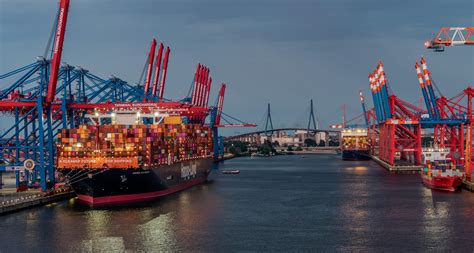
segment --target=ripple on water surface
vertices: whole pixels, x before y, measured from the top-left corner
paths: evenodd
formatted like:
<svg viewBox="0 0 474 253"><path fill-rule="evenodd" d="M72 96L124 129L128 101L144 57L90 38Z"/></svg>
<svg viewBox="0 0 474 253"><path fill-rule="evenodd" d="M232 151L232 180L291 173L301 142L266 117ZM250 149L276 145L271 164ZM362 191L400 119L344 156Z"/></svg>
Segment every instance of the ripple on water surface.
<svg viewBox="0 0 474 253"><path fill-rule="evenodd" d="M242 172L238 175L213 175L214 180L160 200L139 205L111 208L92 209L72 200L45 207L31 209L0 217L0 227L3 231L0 241L0 252L51 252L82 251L86 252L105 251L216 251L223 252L231 250L284 251L306 250L321 251L360 251L364 252L397 251L451 251L456 249L469 252L474 251L474 194L465 191L452 193L434 191L424 188L417 174L391 174L370 161L356 162L344 162L334 155L316 155L312 156L287 156L263 158L241 158L230 160L220 165L220 169L237 169Z"/></svg>

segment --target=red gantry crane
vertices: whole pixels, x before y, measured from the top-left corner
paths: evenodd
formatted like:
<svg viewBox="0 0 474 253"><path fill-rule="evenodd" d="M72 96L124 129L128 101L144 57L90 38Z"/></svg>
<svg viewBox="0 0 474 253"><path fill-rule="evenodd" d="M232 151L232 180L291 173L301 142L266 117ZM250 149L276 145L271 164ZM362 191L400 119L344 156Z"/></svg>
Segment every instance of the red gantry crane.
<svg viewBox="0 0 474 253"><path fill-rule="evenodd" d="M444 47L447 46L471 45L474 45L474 27L445 27L441 28L437 35L431 40L425 42L425 47L429 49L433 49L438 52L444 51Z"/></svg>
<svg viewBox="0 0 474 253"><path fill-rule="evenodd" d="M473 129L472 101L473 91L471 87L468 87L456 97L450 100L446 100L444 97L440 98L439 105L450 108L448 102L458 107L461 107L455 102L461 101L462 97L467 97L467 106L463 107L461 106L463 111L465 111L467 119L465 141L462 139L463 134L459 132L460 144L461 148L465 142L465 149L464 156L465 169L468 179L471 179L472 173L472 127ZM445 46L454 46L467 45L474 46L474 27L443 27L433 39L425 42L425 47L428 49L434 49L435 52L443 52ZM452 102L453 99L457 99L458 101Z"/></svg>

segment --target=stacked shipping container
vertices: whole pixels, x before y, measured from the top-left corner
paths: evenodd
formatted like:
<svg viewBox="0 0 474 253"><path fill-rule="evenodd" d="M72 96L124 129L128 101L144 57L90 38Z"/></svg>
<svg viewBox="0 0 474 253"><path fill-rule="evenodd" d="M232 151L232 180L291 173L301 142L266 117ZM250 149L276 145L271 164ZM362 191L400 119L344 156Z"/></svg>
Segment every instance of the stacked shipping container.
<svg viewBox="0 0 474 253"><path fill-rule="evenodd" d="M342 138L342 147L345 149L355 149L364 150L369 149L369 142L367 137L363 136L347 136Z"/></svg>
<svg viewBox="0 0 474 253"><path fill-rule="evenodd" d="M97 126L83 125L75 129L62 129L58 137L58 168L77 167L82 160L89 164L83 166L91 168L96 167L118 167L127 168L132 167L147 168L154 167L164 164L170 164L185 160L207 157L211 155L212 145L212 138L210 128L199 124L158 124L146 125L105 125Z"/></svg>

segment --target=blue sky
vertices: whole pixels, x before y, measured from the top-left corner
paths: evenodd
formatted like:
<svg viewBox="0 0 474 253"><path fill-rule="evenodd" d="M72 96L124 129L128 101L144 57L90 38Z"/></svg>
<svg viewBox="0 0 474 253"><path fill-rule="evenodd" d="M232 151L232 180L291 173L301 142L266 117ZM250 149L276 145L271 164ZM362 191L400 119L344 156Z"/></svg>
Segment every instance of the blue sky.
<svg viewBox="0 0 474 253"><path fill-rule="evenodd" d="M155 37L172 48L165 97L180 98L187 93L197 63L202 62L210 67L214 83L210 102L217 95L218 81L228 83L224 111L243 120L261 123L267 103L271 103L274 125L278 127L303 126L307 124L309 100L313 99L322 127L341 121L341 104L348 103L350 117L360 113L358 90L362 88L371 107L367 76L375 67L377 61L382 59L392 90L400 97L409 101L417 101L420 95L414 64L424 54L433 77L443 93L449 97L474 82L474 47L449 47L443 54L425 50L422 44L443 26L474 26L474 1L437 1L386 1L364 0L357 1L339 0L308 1L302 0L234 0L230 1L220 0L199 1L185 0L166 1L148 0L71 0L69 19L64 48L63 61L73 65L79 65L104 78L114 75L131 82L136 82L143 66L151 38ZM57 7L57 0L0 0L0 74L35 61L36 56L43 54ZM231 133L247 131L243 129L234 129ZM8 85L0 82L0 89Z"/></svg>

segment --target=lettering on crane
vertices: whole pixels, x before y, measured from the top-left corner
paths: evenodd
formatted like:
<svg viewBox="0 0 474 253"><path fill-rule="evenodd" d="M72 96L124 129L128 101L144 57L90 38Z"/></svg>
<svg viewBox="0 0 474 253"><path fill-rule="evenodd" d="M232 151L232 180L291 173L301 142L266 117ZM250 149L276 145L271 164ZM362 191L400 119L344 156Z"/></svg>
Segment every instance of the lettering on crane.
<svg viewBox="0 0 474 253"><path fill-rule="evenodd" d="M61 31L63 24L64 12L64 8L62 8L61 7L58 21L58 25L56 35L55 43L54 54L56 54L58 52L59 48L59 40L61 35Z"/></svg>

